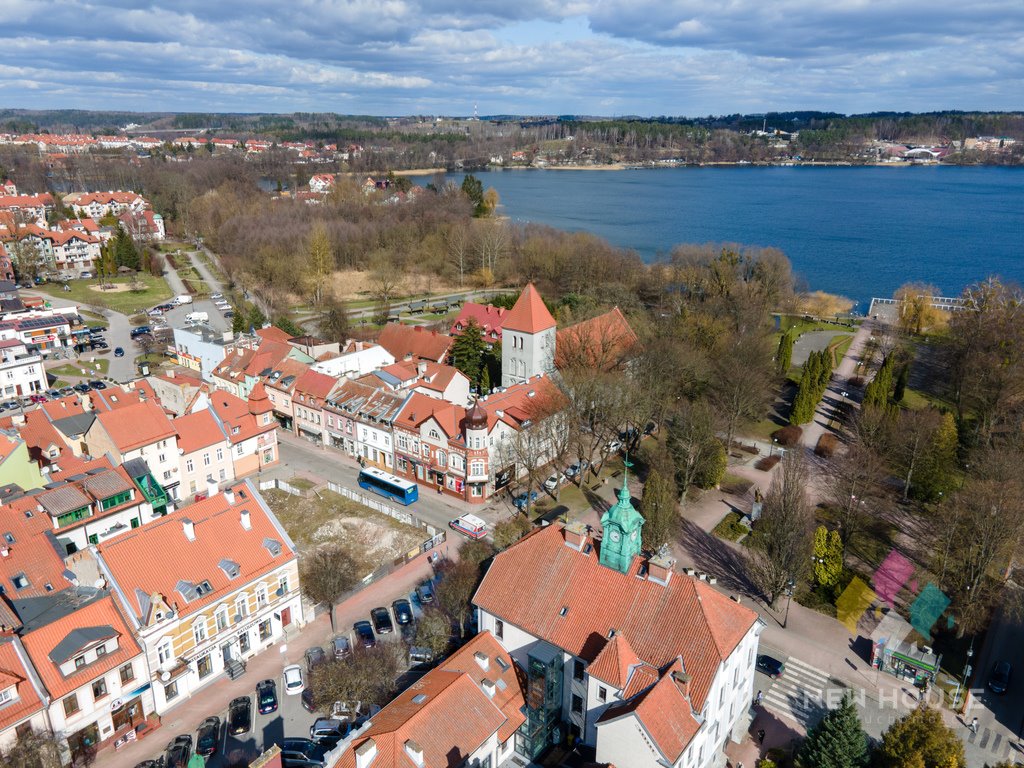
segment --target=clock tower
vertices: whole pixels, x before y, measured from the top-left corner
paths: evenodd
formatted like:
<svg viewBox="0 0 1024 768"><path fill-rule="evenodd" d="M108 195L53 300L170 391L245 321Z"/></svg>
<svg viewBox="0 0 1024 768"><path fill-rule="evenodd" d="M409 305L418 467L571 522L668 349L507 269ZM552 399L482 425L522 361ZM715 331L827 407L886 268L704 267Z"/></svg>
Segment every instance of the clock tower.
<svg viewBox="0 0 1024 768"><path fill-rule="evenodd" d="M618 495L618 502L603 514L601 521L603 532L598 561L603 565L623 573L628 571L633 560L641 552L641 530L645 521L641 514L632 506L630 493L628 489L628 467L632 465L626 460L625 465L623 483Z"/></svg>

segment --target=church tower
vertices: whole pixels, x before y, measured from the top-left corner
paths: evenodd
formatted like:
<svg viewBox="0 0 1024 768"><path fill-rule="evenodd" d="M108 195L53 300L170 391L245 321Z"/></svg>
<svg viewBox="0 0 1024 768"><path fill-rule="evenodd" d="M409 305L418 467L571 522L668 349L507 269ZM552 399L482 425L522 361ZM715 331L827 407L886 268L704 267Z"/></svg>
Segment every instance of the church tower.
<svg viewBox="0 0 1024 768"><path fill-rule="evenodd" d="M627 458L624 470L623 484L618 495L618 502L603 514L601 521L603 533L599 554L600 564L626 574L634 558L641 553L641 530L645 521L641 514L632 506L630 493L628 489L628 469L630 465Z"/></svg>
<svg viewBox="0 0 1024 768"><path fill-rule="evenodd" d="M544 304L536 288L530 283L525 287L515 305L505 317L502 323L502 386L506 387L523 382L538 374L548 374L554 370L556 322Z"/></svg>

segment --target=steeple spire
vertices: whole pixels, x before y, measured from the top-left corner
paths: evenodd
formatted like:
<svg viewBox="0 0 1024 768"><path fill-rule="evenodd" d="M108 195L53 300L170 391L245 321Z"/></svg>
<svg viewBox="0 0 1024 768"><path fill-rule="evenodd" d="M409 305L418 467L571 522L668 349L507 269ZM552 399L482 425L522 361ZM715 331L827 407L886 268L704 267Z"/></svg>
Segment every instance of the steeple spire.
<svg viewBox="0 0 1024 768"><path fill-rule="evenodd" d="M618 494L618 500L601 518L603 533L599 559L602 564L623 573L628 571L635 556L639 554L641 549L641 530L645 521L641 514L633 507L628 486L628 469L633 465L629 462L627 453L624 465L622 486Z"/></svg>

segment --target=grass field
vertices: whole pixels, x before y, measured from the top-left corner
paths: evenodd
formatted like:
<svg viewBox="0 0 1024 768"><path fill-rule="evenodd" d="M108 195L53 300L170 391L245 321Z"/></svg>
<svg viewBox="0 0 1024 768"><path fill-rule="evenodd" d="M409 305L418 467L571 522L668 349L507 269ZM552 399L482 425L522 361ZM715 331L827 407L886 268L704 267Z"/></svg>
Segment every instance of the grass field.
<svg viewBox="0 0 1024 768"><path fill-rule="evenodd" d="M142 291L123 290L119 291L100 291L91 289L99 282L95 280L75 280L67 282L71 291L63 291L61 284L48 283L36 289L53 297L90 305L101 306L123 314L133 314L137 309L154 305L170 298L172 294L164 278L140 273L137 277L145 287ZM120 277L108 281L117 286L128 286L132 278Z"/></svg>
<svg viewBox="0 0 1024 768"><path fill-rule="evenodd" d="M853 335L841 334L832 338L829 343L829 348L833 353L834 365L838 366L846 354L853 340Z"/></svg>
<svg viewBox="0 0 1024 768"><path fill-rule="evenodd" d="M77 377L92 375L99 373L105 375L109 368L109 360L102 358L97 358L93 364L83 359L76 364L69 363L47 369L47 373L59 377L64 377L68 376ZM82 373L82 369L86 370L85 374Z"/></svg>
<svg viewBox="0 0 1024 768"><path fill-rule="evenodd" d="M748 528L741 523L742 517L738 512L728 512L715 527L712 532L715 536L731 541L737 541L743 537L749 532Z"/></svg>

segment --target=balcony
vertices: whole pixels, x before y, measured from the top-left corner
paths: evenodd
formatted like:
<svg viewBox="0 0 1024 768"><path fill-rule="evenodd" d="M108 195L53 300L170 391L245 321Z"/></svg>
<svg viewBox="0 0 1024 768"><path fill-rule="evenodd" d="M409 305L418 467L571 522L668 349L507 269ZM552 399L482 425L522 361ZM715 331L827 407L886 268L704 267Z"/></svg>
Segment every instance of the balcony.
<svg viewBox="0 0 1024 768"><path fill-rule="evenodd" d="M162 486L155 480L151 474L147 473L138 477L133 477L133 480L140 489L147 500L152 505L154 514L162 514L166 509L169 499L168 495Z"/></svg>

